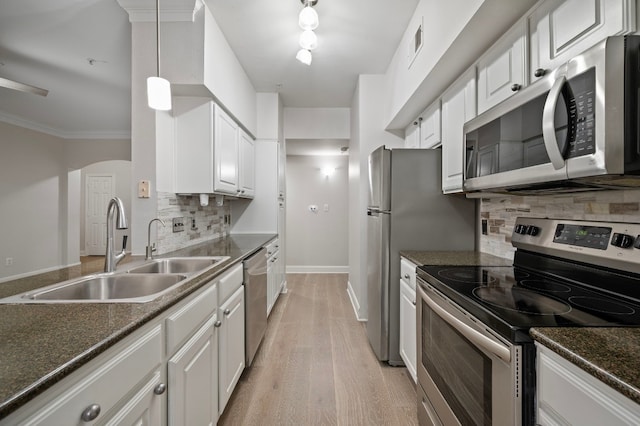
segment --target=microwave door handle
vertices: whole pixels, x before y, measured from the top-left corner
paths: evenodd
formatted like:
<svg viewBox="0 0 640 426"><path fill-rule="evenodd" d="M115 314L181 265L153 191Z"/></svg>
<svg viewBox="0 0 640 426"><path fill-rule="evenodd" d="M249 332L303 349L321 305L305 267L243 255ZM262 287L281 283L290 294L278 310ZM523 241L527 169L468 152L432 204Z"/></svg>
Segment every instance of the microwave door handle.
<svg viewBox="0 0 640 426"><path fill-rule="evenodd" d="M555 127L555 112L557 103L560 96L562 96L562 88L567 79L563 76L555 81L549 92L544 105L542 121L543 139L546 150L554 169L559 170L565 166L565 161L559 148L556 136Z"/></svg>
<svg viewBox="0 0 640 426"><path fill-rule="evenodd" d="M433 311L445 321L469 340L484 349L498 357L507 363L511 363L511 354L508 348L496 342L474 329L465 324L442 308L427 295L425 293L421 292L422 297Z"/></svg>

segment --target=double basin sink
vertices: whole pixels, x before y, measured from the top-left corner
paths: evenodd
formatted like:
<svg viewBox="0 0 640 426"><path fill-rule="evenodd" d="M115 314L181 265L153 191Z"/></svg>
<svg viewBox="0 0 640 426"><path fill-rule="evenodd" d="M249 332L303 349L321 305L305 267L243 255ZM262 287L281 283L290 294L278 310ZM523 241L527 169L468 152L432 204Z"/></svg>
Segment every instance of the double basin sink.
<svg viewBox="0 0 640 426"><path fill-rule="evenodd" d="M184 281L217 266L230 258L226 256L211 256L209 257L179 257L151 260L122 272L98 274L83 277L59 283L6 298L0 299L0 303L71 303L75 302L96 303L142 303L151 301L181 285Z"/></svg>

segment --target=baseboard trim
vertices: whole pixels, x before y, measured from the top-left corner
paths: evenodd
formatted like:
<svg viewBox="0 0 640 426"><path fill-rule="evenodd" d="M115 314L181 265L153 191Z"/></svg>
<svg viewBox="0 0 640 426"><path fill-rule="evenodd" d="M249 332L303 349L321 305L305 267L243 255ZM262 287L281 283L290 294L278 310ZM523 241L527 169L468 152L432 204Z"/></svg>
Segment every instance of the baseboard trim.
<svg viewBox="0 0 640 426"><path fill-rule="evenodd" d="M361 322L366 322L367 320L366 318L362 319L359 314L360 310L360 306L350 281L348 281L347 286L347 292L353 308L356 319Z"/></svg>
<svg viewBox="0 0 640 426"><path fill-rule="evenodd" d="M81 264L80 262L70 264L66 265L61 265L48 268L41 269L36 271L32 271L20 274L10 276L6 277L0 278L0 283L11 281L32 276L36 275L50 272L66 268L77 266Z"/></svg>
<svg viewBox="0 0 640 426"><path fill-rule="evenodd" d="M296 266L286 265L286 274L295 274L316 273L320 274L327 273L349 273L349 266Z"/></svg>

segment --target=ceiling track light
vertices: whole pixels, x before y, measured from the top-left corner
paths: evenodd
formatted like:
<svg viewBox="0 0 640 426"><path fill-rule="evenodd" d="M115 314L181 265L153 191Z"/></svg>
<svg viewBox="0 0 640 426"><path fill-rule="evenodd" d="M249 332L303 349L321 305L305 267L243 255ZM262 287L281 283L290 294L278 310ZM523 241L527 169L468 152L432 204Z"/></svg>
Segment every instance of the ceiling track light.
<svg viewBox="0 0 640 426"><path fill-rule="evenodd" d="M318 44L318 40L316 34L312 31L317 28L319 24L318 13L312 8L317 4L318 0L301 0L301 2L304 6L299 15L299 26L303 29L303 33L300 35L299 42L301 48L296 55L296 59L306 65L310 65L312 60L311 50L315 49Z"/></svg>
<svg viewBox="0 0 640 426"><path fill-rule="evenodd" d="M171 110L171 89L169 81L160 77L160 13L159 0L156 0L156 56L157 76L152 76L147 79L147 89L148 103L149 107L156 110L165 111Z"/></svg>

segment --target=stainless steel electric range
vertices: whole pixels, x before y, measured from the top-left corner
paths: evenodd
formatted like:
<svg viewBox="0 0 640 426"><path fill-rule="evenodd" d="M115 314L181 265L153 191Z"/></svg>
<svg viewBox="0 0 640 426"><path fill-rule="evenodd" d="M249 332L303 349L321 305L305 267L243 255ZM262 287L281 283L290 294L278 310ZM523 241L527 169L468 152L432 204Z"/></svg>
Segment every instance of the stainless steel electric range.
<svg viewBox="0 0 640 426"><path fill-rule="evenodd" d="M640 224L592 222L533 218L517 218L511 242L517 248L512 266L422 266L418 268L418 366L419 418L421 424L506 425L535 424L535 347L528 332L531 327L640 326Z"/></svg>

